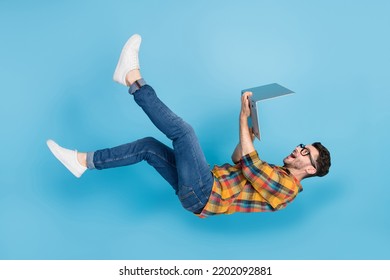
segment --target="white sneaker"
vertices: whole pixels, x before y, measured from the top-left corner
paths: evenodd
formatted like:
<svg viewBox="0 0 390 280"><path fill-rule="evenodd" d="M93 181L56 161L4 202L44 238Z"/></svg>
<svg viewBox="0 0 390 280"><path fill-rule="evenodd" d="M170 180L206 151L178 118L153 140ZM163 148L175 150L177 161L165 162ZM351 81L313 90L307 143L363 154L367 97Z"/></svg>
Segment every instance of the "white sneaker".
<svg viewBox="0 0 390 280"><path fill-rule="evenodd" d="M78 160L77 157L77 150L72 150L66 149L60 146L52 140L50 138L48 141L47 139L47 144L50 150L53 154L71 173L78 178L87 170L87 168L81 165Z"/></svg>
<svg viewBox="0 0 390 280"><path fill-rule="evenodd" d="M136 34L130 37L126 43L123 48L117 65L113 76L113 80L123 85L128 86L126 83L126 76L129 71L137 69L140 69L139 65L139 61L138 54L140 45L142 40L140 35Z"/></svg>

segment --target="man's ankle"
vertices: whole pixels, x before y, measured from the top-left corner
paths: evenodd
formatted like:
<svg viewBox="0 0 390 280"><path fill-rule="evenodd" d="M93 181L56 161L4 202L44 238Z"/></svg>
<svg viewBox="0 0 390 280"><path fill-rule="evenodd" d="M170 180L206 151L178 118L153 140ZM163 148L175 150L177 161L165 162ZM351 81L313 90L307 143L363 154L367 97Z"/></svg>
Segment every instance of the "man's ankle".
<svg viewBox="0 0 390 280"><path fill-rule="evenodd" d="M77 159L80 164L84 167L87 167L87 155L88 154L84 153L77 152Z"/></svg>
<svg viewBox="0 0 390 280"><path fill-rule="evenodd" d="M126 83L129 87L130 86L138 80L142 79L141 73L140 73L139 69L129 71L126 75Z"/></svg>

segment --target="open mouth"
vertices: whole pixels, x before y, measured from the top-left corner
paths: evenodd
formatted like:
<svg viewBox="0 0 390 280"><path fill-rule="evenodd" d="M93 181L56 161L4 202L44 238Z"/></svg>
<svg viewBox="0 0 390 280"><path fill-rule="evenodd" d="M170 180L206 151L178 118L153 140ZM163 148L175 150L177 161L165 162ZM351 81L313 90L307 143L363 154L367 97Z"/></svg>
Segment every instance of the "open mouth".
<svg viewBox="0 0 390 280"><path fill-rule="evenodd" d="M295 158L296 158L296 151L294 150L290 155L290 157Z"/></svg>

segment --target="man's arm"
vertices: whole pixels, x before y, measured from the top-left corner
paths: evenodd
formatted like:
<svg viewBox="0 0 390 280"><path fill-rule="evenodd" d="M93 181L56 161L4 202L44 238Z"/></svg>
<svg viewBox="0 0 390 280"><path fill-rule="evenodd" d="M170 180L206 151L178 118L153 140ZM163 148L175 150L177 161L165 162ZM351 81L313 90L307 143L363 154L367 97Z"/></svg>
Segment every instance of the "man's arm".
<svg viewBox="0 0 390 280"><path fill-rule="evenodd" d="M232 161L236 164L241 160L242 156L243 155L241 146L240 141L236 146L234 151L231 157ZM252 142L254 141L255 137L255 136L252 130L250 129L251 136Z"/></svg>
<svg viewBox="0 0 390 280"><path fill-rule="evenodd" d="M241 108L239 120L239 139L240 139L239 143L236 147L232 155L232 159L234 163L238 163L243 156L255 151L253 143L254 138L252 132L249 128L248 123L248 118L250 115L249 97L253 94L250 92L245 92L241 98Z"/></svg>
<svg viewBox="0 0 390 280"><path fill-rule="evenodd" d="M242 156L241 157L242 153L241 145L242 144L238 143L231 157L231 158L233 162L233 163L237 164L240 160Z"/></svg>

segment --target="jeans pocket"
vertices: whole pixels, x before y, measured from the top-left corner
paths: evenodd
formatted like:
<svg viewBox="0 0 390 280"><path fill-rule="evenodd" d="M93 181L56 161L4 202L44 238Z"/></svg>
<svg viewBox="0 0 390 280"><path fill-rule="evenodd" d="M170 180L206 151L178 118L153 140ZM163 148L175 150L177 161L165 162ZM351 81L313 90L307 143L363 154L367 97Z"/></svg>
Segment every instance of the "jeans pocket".
<svg viewBox="0 0 390 280"><path fill-rule="evenodd" d="M178 193L178 197L181 202L182 206L187 210L193 212L199 209L204 206L203 204L195 192L192 187L184 186L185 185L181 186Z"/></svg>

